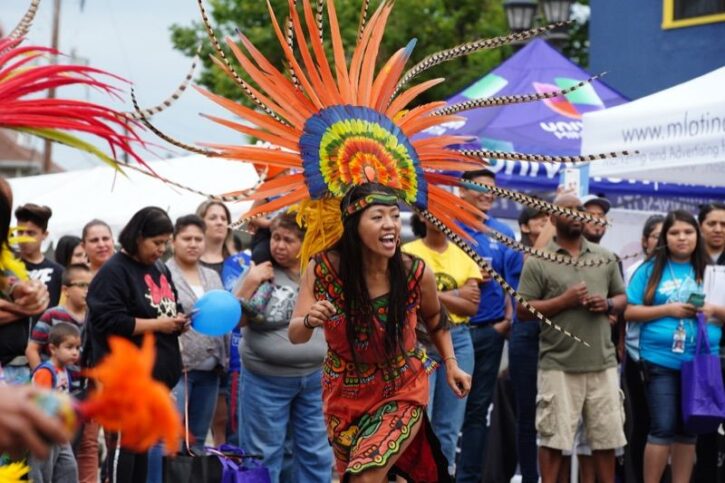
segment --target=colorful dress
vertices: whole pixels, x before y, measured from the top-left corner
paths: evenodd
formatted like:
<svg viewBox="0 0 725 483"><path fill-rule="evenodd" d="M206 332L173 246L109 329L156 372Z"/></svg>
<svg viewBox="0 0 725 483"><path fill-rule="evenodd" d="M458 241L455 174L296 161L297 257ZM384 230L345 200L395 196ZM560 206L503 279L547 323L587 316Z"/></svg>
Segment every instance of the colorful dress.
<svg viewBox="0 0 725 483"><path fill-rule="evenodd" d="M368 469L385 466L391 457L399 452L401 445L406 442L414 425L422 420L423 424L413 441L396 463L397 472L415 482L449 481L447 464L425 415L425 407L428 402L428 375L436 365L417 344L415 330L421 295L420 283L425 267L423 260L414 257L408 278L408 292L406 326L403 332L403 348L406 353L386 362L382 352L388 309L388 295L383 295L372 300L373 324L360 324L355 327L354 342L355 358L350 348L342 291L342 282L327 254L324 252L316 256L314 291L316 300L329 300L337 309L336 315L325 323L324 329L328 350L323 366L323 403L329 439L334 451L338 471L341 475L362 472Z"/></svg>

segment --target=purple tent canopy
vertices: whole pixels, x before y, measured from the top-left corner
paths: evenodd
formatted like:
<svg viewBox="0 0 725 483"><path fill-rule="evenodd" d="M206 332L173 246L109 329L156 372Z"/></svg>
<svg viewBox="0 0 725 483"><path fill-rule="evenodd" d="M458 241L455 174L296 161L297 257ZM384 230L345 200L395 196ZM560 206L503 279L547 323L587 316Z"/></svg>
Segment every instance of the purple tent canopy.
<svg viewBox="0 0 725 483"><path fill-rule="evenodd" d="M597 80L561 98L497 107L482 108L462 113L467 122L451 123L428 130L427 134L469 135L478 139L472 145L478 148L529 153L574 155L580 153L582 122L581 118L583 113L602 109L628 102L623 96ZM565 89L589 78L589 74L563 56L542 39L535 39L491 72L448 100L449 104L480 98L548 92Z"/></svg>
<svg viewBox="0 0 725 483"><path fill-rule="evenodd" d="M561 98L496 107L480 108L458 114L466 118L465 122L449 123L431 128L415 137L446 134L475 137L476 141L469 144L470 148L525 153L571 155L580 155L582 123L581 118L584 113L607 108L627 102L626 98L602 82L597 80ZM542 39L535 39L491 72L448 100L449 104L480 98L548 92L565 89L589 78L589 74L563 56ZM703 200L710 200L723 196L725 189L720 188L700 187L695 191L689 186L664 183L649 183L595 178L590 181L590 191L606 195L617 205L626 204L626 199L634 197L681 199L685 196L694 196ZM533 163L517 161L490 160L492 171L496 172L499 185L531 192L549 192L555 190L563 165L559 163Z"/></svg>

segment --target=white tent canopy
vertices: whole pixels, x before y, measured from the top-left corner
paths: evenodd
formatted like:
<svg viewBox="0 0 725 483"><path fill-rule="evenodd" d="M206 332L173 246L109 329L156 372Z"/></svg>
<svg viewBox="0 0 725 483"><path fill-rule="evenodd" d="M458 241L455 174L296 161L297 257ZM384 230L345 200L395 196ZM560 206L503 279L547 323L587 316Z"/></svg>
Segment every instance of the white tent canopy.
<svg viewBox="0 0 725 483"><path fill-rule="evenodd" d="M158 179L130 169L124 170L126 176L117 173L110 167L100 166L95 168L54 174L10 179L14 197L14 207L30 202L51 207L53 214L48 226L49 234L48 241L52 242L67 234L80 236L82 228L91 219L98 218L107 222L116 236L134 213L142 207L153 205L166 209L173 221L178 216L193 213L205 197L166 184ZM219 194L252 187L259 179L252 164L223 159L192 156L149 163L153 170L163 177L205 193ZM234 218L249 210L251 202L227 204Z"/></svg>
<svg viewBox="0 0 725 483"><path fill-rule="evenodd" d="M725 66L703 76L621 106L585 114L583 132L582 152L586 154L624 150L639 151L636 155L591 163L591 176L628 178L632 179L716 186L725 186L725 88Z"/></svg>

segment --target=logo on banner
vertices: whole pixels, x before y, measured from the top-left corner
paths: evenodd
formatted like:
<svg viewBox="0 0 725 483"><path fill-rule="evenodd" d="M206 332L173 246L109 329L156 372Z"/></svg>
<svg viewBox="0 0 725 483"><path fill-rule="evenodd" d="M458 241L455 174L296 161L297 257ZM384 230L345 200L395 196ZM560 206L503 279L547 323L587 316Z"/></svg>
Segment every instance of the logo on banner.
<svg viewBox="0 0 725 483"><path fill-rule="evenodd" d="M582 116L582 111L589 111L603 109L604 104L594 89L591 84L587 84L563 97L559 96L549 99L543 100L543 103L550 109L560 115L575 120L581 120ZM561 77L556 77L553 84L533 82L533 86L537 93L542 94L555 92L572 87L580 82L579 80Z"/></svg>

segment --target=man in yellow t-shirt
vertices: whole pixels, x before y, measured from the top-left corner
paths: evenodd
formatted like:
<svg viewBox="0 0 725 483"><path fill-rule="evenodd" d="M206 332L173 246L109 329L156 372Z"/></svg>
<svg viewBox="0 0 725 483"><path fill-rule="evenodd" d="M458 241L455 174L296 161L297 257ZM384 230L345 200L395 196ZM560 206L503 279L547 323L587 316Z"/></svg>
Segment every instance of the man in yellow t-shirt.
<svg viewBox="0 0 725 483"><path fill-rule="evenodd" d="M456 359L460 368L470 374L474 367L474 353L469 330L466 324L471 316L477 312L480 299L479 283L483 280L481 271L477 264L459 248L447 240L446 236L432 225L413 216L412 221L413 231L421 239L405 244L402 248L403 252L419 257L428 265L435 274L440 301L446 307L452 326L450 330ZM428 411L433 429L441 444L441 448L449 463L449 473L454 476L457 439L465 416L466 399L458 399L448 386L444 363L438 370L430 375L430 397ZM440 356L434 352L430 356L440 363Z"/></svg>

